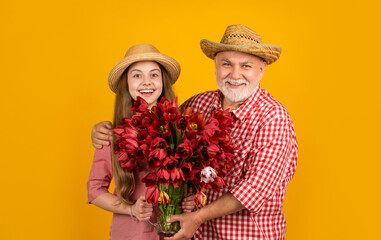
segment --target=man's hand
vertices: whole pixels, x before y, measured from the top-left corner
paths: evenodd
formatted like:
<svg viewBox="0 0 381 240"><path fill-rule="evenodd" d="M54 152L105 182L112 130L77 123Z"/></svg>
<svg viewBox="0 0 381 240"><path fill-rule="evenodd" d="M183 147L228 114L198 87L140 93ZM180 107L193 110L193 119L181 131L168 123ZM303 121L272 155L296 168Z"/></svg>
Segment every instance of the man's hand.
<svg viewBox="0 0 381 240"><path fill-rule="evenodd" d="M93 128L91 134L92 143L94 147L100 149L104 146L106 146L110 145L110 141L112 141L113 132L112 130L112 126L111 122L107 121L106 121L96 124Z"/></svg>
<svg viewBox="0 0 381 240"><path fill-rule="evenodd" d="M174 236L169 238L164 238L167 240L173 240L188 239L192 237L201 224L209 220L234 213L246 209L230 192L226 192L223 196L202 208L201 208L194 212L186 213L179 215L175 215L166 220L170 222L180 221L181 230Z"/></svg>
<svg viewBox="0 0 381 240"><path fill-rule="evenodd" d="M195 233L196 231L203 222L199 216L197 210L196 212L184 213L180 215L174 215L166 220L168 221L166 222L174 222L179 221L180 223L181 228L178 233L176 233L173 237L165 238L163 239L168 240L187 240L191 238Z"/></svg>

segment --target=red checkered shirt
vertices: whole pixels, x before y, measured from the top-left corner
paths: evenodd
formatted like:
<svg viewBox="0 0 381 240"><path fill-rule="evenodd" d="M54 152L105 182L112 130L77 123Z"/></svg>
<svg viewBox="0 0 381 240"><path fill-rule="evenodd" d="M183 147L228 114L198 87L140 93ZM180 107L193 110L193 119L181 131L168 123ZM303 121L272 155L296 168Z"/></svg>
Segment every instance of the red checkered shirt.
<svg viewBox="0 0 381 240"><path fill-rule="evenodd" d="M295 173L297 158L297 143L292 121L285 107L264 90L259 85L251 97L244 102L239 108L233 111L234 125L230 136L235 147L234 154L234 166L224 178L226 186L223 190L207 190L207 204L217 199L227 192L230 192L247 208L241 211L205 222L196 232L195 239L208 239L212 240L223 239L258 239L269 240L285 238L286 225L282 206L287 186ZM205 114L205 119L209 118L214 109L222 110L222 93L218 90L199 94L186 101L180 108L181 111L190 106L196 112L201 112Z"/></svg>

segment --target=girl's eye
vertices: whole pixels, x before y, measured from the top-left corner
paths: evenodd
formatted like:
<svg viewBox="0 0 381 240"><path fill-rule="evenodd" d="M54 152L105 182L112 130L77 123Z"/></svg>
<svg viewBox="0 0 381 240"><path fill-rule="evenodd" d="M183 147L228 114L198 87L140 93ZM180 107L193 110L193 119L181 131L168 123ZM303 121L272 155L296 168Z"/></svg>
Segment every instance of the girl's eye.
<svg viewBox="0 0 381 240"><path fill-rule="evenodd" d="M134 74L133 77L135 78L139 78L140 76L140 74Z"/></svg>
<svg viewBox="0 0 381 240"><path fill-rule="evenodd" d="M153 75L151 76L155 78L159 76L159 75L155 73L156 74L151 74Z"/></svg>

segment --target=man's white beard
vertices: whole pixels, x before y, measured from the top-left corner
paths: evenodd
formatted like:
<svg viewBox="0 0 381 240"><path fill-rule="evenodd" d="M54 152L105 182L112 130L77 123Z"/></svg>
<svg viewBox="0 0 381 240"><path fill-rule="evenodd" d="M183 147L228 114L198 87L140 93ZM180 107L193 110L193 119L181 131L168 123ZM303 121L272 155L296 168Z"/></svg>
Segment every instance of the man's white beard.
<svg viewBox="0 0 381 240"><path fill-rule="evenodd" d="M255 91L255 87L251 89L250 89L248 80L240 79L235 80L230 78L225 78L222 83L221 85L219 81L217 81L218 86L220 90L226 98L233 102L241 102L249 98L253 93ZM234 85L246 84L245 85L242 90L242 86L238 89L233 89L226 86L227 83Z"/></svg>

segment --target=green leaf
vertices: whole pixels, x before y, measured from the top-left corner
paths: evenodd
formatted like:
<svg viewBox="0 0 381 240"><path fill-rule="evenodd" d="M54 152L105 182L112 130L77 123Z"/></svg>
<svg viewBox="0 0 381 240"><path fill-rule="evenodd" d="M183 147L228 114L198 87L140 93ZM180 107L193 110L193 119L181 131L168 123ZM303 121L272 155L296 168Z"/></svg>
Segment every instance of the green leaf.
<svg viewBox="0 0 381 240"><path fill-rule="evenodd" d="M175 145L176 144L171 143L169 145L172 151L173 149L174 151Z"/></svg>
<svg viewBox="0 0 381 240"><path fill-rule="evenodd" d="M177 146L183 143L183 139L182 135L178 130L176 133L176 144Z"/></svg>

